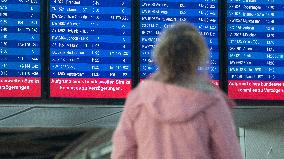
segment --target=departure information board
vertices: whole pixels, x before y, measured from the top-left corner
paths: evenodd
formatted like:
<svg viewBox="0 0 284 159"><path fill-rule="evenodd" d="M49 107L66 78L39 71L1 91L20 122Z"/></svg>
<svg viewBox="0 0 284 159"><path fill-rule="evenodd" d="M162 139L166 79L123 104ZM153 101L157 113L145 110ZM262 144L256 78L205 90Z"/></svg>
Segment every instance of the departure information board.
<svg viewBox="0 0 284 159"><path fill-rule="evenodd" d="M214 83L217 85L219 84L219 64L218 31L218 0L140 0L140 70L140 79L144 79L150 74L157 70L157 68L152 62L151 55L151 51L154 47L157 40L157 37L160 33L162 29L169 27L170 23L181 21L185 21L193 23L200 31L201 34L205 36L210 49L210 67L204 69L208 70Z"/></svg>
<svg viewBox="0 0 284 159"><path fill-rule="evenodd" d="M64 98L125 98L127 94L131 89L132 82L131 79L131 5L131 0L52 0L50 3L50 96Z"/></svg>
<svg viewBox="0 0 284 159"><path fill-rule="evenodd" d="M40 0L1 0L0 3L0 97L41 97L41 67L40 60L41 62L40 45Z"/></svg>
<svg viewBox="0 0 284 159"><path fill-rule="evenodd" d="M238 99L269 100L284 100L284 0L228 0L227 22L228 64L228 93L231 98Z"/></svg>

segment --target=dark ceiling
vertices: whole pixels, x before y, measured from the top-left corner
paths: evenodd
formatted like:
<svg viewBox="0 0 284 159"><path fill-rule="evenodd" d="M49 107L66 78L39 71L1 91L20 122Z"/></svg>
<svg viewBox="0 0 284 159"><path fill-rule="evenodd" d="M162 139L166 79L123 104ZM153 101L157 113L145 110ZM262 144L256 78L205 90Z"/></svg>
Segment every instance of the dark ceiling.
<svg viewBox="0 0 284 159"><path fill-rule="evenodd" d="M88 130L76 129L56 129L0 129L0 159L53 159L56 155L60 153L66 148L77 142L87 134Z"/></svg>

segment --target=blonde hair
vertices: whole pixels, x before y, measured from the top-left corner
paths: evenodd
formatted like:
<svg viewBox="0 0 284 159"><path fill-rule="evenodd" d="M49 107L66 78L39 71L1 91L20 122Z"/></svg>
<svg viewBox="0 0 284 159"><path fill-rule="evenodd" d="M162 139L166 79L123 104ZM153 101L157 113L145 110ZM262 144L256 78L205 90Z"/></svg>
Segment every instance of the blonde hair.
<svg viewBox="0 0 284 159"><path fill-rule="evenodd" d="M159 71L156 74L156 78L164 82L171 83L175 83L178 81L187 80L187 81L198 76L198 68L206 65L208 53L208 47L202 35L198 31L198 29L189 23L180 22L173 24L170 28L163 31L153 51L153 60L158 66Z"/></svg>

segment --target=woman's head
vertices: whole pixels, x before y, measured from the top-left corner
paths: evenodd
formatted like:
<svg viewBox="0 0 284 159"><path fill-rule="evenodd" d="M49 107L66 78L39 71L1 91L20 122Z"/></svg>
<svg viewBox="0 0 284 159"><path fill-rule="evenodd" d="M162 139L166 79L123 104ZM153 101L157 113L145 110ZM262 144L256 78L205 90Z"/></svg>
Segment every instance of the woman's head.
<svg viewBox="0 0 284 159"><path fill-rule="evenodd" d="M182 80L182 78L189 78L197 76L197 70L199 66L204 66L207 60L208 50L207 44L205 43L204 39L199 33L196 27L195 27L189 23L180 22L173 25L170 28L163 31L154 50L153 56L154 60L158 66L159 70L159 78L166 82L173 83L178 80Z"/></svg>

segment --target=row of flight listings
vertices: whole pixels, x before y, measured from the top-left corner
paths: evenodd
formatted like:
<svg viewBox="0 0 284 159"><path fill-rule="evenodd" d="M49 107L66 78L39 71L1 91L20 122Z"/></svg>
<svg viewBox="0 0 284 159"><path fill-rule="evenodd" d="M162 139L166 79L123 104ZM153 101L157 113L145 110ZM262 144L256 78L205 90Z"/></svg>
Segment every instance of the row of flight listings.
<svg viewBox="0 0 284 159"><path fill-rule="evenodd" d="M140 43L139 78L144 79L157 69L152 62L150 55L158 36L162 29L169 27L172 22L181 21L190 21L199 28L200 32L205 38L210 48L209 71L213 83L219 86L219 54L218 33L219 27L226 27L228 58L228 95L234 99L269 100L284 100L284 71L283 67L284 49L284 1L280 0L227 0L227 11L226 26L218 26L218 10L219 2L215 0L194 0L190 1L180 0L139 0L140 16L139 20L140 26L139 31ZM131 53L132 40L131 31L132 22L131 18L132 0L98 0L94 1L76 0L49 0L49 33L50 37L49 46L49 57L50 97L59 98L125 98L132 87L132 70L131 61L133 53ZM41 97L42 58L40 40L40 0L0 0L0 97Z"/></svg>

